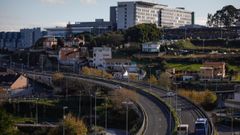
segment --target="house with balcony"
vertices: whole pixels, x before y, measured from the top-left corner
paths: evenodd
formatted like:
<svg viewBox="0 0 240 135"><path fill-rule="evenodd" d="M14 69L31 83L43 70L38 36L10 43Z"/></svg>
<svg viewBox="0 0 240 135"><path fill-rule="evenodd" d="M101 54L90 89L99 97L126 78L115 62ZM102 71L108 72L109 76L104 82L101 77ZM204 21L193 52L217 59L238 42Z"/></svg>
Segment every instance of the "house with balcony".
<svg viewBox="0 0 240 135"><path fill-rule="evenodd" d="M200 67L200 71L199 74L200 80L204 81L208 81L221 80L225 78L226 76L226 63L224 62L204 62L202 67Z"/></svg>
<svg viewBox="0 0 240 135"><path fill-rule="evenodd" d="M103 68L104 66L105 59L112 59L112 52L111 48L107 47L95 47L94 46L93 51L92 66L96 68Z"/></svg>

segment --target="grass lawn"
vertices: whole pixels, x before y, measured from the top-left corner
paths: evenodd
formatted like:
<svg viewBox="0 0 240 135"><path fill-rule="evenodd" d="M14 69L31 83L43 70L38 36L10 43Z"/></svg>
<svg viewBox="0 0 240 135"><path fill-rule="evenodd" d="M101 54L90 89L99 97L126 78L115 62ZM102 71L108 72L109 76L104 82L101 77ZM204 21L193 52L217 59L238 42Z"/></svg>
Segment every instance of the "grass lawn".
<svg viewBox="0 0 240 135"><path fill-rule="evenodd" d="M201 68L202 64L189 64L175 63L168 63L167 67L170 68L175 68L176 70L191 71L200 71L200 66Z"/></svg>
<svg viewBox="0 0 240 135"><path fill-rule="evenodd" d="M229 70L233 70L239 72L240 72L240 66L234 65L229 65Z"/></svg>

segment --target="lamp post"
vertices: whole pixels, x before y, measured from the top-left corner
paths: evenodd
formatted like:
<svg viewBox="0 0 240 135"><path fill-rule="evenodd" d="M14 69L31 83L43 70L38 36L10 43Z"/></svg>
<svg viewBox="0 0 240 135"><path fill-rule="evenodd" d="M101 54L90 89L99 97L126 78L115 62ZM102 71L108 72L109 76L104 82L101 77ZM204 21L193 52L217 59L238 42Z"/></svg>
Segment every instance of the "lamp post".
<svg viewBox="0 0 240 135"><path fill-rule="evenodd" d="M203 53L205 50L205 39L203 39Z"/></svg>
<svg viewBox="0 0 240 135"><path fill-rule="evenodd" d="M64 124L65 114L65 110L69 107L65 106L63 108L63 135L65 135L65 128Z"/></svg>
<svg viewBox="0 0 240 135"><path fill-rule="evenodd" d="M38 124L38 98L36 98L36 115L35 113L36 119L36 124Z"/></svg>
<svg viewBox="0 0 240 135"><path fill-rule="evenodd" d="M94 97L94 103L95 101L94 106L95 106L94 109L94 115L95 121L94 120L95 123L95 127L94 129L95 133L94 131L95 135L96 135L96 128L97 124L96 113L96 108L97 110L96 105L96 92L95 90Z"/></svg>
<svg viewBox="0 0 240 135"><path fill-rule="evenodd" d="M133 103L127 100L121 103L126 105L126 135L128 135L128 120L129 122L128 117L128 113L129 107L128 106L132 104L133 104Z"/></svg>
<svg viewBox="0 0 240 135"><path fill-rule="evenodd" d="M79 119L81 116L81 91L80 89L79 100L79 104L78 117Z"/></svg>
<svg viewBox="0 0 240 135"><path fill-rule="evenodd" d="M105 129L107 132L107 101L108 101L107 97L105 97Z"/></svg>
<svg viewBox="0 0 240 135"><path fill-rule="evenodd" d="M42 60L42 64L41 69L42 67L42 73L44 69L44 63L43 65L44 57L45 56L41 55L42 59L40 60Z"/></svg>
<svg viewBox="0 0 240 135"><path fill-rule="evenodd" d="M58 61L58 73L60 71L60 67L59 58Z"/></svg>

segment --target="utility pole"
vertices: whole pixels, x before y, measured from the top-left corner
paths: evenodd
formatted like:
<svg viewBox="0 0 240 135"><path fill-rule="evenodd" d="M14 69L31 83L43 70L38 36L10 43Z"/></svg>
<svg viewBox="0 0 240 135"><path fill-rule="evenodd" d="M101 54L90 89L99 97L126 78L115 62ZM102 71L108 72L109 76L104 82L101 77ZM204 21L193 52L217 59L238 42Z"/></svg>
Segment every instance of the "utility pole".
<svg viewBox="0 0 240 135"><path fill-rule="evenodd" d="M79 104L78 117L79 119L81 116L81 91L80 89L79 100Z"/></svg>
<svg viewBox="0 0 240 135"><path fill-rule="evenodd" d="M127 105L126 118L126 135L128 135L128 103L127 101Z"/></svg>
<svg viewBox="0 0 240 135"><path fill-rule="evenodd" d="M96 135L96 128L97 124L96 113L96 108L97 110L96 105L96 92L95 90L94 99L95 97L95 102L94 113L95 117L94 115L95 121L95 127L94 129L95 133L94 131L95 135Z"/></svg>
<svg viewBox="0 0 240 135"><path fill-rule="evenodd" d="M60 64L58 59L58 73L60 70Z"/></svg>
<svg viewBox="0 0 240 135"><path fill-rule="evenodd" d="M43 61L44 58L43 57L45 56L41 55L42 57L42 73L43 71L43 63L44 59Z"/></svg>
<svg viewBox="0 0 240 135"><path fill-rule="evenodd" d="M66 78L66 89L65 93L66 91L65 95L66 97L65 98L67 102L68 100L68 82Z"/></svg>
<svg viewBox="0 0 240 135"><path fill-rule="evenodd" d="M65 109L69 108L66 106L64 106L63 109L63 135L65 135L65 128L64 124L65 114Z"/></svg>
<svg viewBox="0 0 240 135"><path fill-rule="evenodd" d="M105 97L105 129L107 132L107 97Z"/></svg>
<svg viewBox="0 0 240 135"><path fill-rule="evenodd" d="M36 98L36 115L35 113L36 117L36 122L38 125L38 98Z"/></svg>

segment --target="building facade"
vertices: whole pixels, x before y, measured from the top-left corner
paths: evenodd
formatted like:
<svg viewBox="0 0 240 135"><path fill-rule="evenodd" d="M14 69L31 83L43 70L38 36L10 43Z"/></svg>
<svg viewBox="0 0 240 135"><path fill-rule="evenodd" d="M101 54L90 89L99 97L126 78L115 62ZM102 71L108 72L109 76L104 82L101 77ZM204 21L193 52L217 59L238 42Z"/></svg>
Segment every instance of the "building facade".
<svg viewBox="0 0 240 135"><path fill-rule="evenodd" d="M118 2L118 4L116 8L116 10L113 10L114 7L110 8L110 12L117 12L114 14L115 13L110 13L110 17L111 19L110 20L117 23L117 29L127 29L136 25L144 23L148 23L155 24L160 27L164 27L177 28L181 26L189 25L190 24L194 24L194 13L190 11L187 11L183 8L178 8L174 9L170 8L166 5L165 5L154 3L139 1L130 1L128 2ZM113 19L115 15L116 19Z"/></svg>
<svg viewBox="0 0 240 135"><path fill-rule="evenodd" d="M107 59L112 59L112 52L111 48L105 47L94 47L93 50L93 66L96 67L103 67L104 63L104 60Z"/></svg>
<svg viewBox="0 0 240 135"><path fill-rule="evenodd" d="M152 53L156 53L160 52L160 45L161 47L160 43L156 43L158 42L154 43L150 42L151 43L146 43L142 44L142 52Z"/></svg>
<svg viewBox="0 0 240 135"><path fill-rule="evenodd" d="M90 32L98 35L99 34L105 33L111 31L112 29L112 25L110 21L105 21L102 19L95 19L95 21L93 22L75 22L75 24L68 24L66 25L68 26L64 27L46 28L48 37L49 36L64 37L66 37L69 33L76 34L86 32Z"/></svg>
<svg viewBox="0 0 240 135"><path fill-rule="evenodd" d="M22 45L20 48L28 48L34 46L38 39L40 39L42 36L41 29L39 28L34 28L32 29L21 29L20 31L21 35Z"/></svg>
<svg viewBox="0 0 240 135"><path fill-rule="evenodd" d="M80 57L80 51L79 53L78 48L64 47L59 50L59 55L58 59L61 64L68 65L73 65L77 63L79 61Z"/></svg>
<svg viewBox="0 0 240 135"><path fill-rule="evenodd" d="M32 29L21 29L20 32L0 32L0 48L2 49L6 49L10 51L14 51L18 49L23 49L32 47L37 41L39 39L42 37L42 33L40 28L34 28Z"/></svg>
<svg viewBox="0 0 240 135"><path fill-rule="evenodd" d="M200 71L199 75L201 80L220 80L224 78L225 78L226 74L225 73L226 69L225 68L226 65L225 62L205 62L201 68L200 66Z"/></svg>

